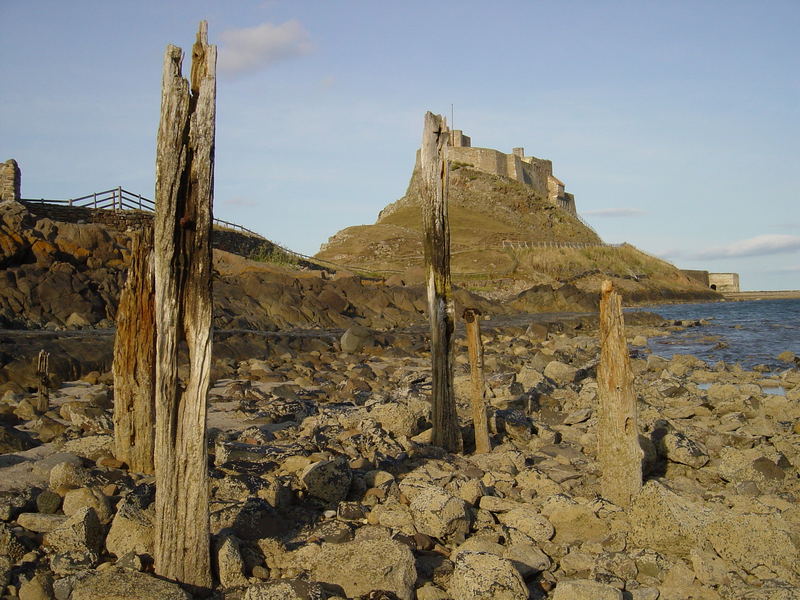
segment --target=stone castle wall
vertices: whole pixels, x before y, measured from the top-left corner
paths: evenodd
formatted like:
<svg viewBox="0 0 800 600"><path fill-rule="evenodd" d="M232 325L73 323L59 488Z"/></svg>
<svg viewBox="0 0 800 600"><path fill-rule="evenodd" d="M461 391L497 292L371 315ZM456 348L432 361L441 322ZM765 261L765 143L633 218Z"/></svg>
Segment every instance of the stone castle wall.
<svg viewBox="0 0 800 600"><path fill-rule="evenodd" d="M510 155L494 149L475 147L471 147L471 139L460 130L452 130L451 135L451 144L448 150L450 160L469 165L480 171L514 180L532 187L553 204L577 215L574 196L565 192L564 184L553 176L551 161L531 156L526 156L522 147L514 148Z"/></svg>
<svg viewBox="0 0 800 600"><path fill-rule="evenodd" d="M0 164L0 201L7 200L19 201L20 197L20 191L21 179L20 170L17 163L14 159L10 159L5 162Z"/></svg>

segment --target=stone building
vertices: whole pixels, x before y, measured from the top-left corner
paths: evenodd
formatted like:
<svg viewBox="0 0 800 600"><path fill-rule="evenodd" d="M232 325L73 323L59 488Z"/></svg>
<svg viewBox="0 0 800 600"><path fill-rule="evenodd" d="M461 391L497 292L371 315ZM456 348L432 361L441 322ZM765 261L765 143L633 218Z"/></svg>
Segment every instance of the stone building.
<svg viewBox="0 0 800 600"><path fill-rule="evenodd" d="M709 287L719 292L740 292L739 276L738 273L709 273Z"/></svg>
<svg viewBox="0 0 800 600"><path fill-rule="evenodd" d="M553 175L552 161L526 155L523 147L514 148L510 155L497 150L486 148L472 147L470 137L463 134L463 130L451 130L449 157L452 162L466 164L480 171L509 178L532 187L554 204L561 207L571 213L576 214L575 200L573 195L565 192L565 184Z"/></svg>
<svg viewBox="0 0 800 600"><path fill-rule="evenodd" d="M0 201L9 200L19 201L20 197L20 170L17 163L14 159L10 159L5 162L0 164Z"/></svg>

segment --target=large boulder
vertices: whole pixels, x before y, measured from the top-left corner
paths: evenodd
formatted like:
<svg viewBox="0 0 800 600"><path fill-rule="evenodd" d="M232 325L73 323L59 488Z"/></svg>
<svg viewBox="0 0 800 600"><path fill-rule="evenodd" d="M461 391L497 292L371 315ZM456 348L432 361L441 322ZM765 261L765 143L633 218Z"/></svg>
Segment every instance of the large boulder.
<svg viewBox="0 0 800 600"><path fill-rule="evenodd" d="M319 461L308 466L300 473L300 480L309 495L329 503L335 503L344 499L349 489L352 478L352 473L346 460L342 455L334 459Z"/></svg>
<svg viewBox="0 0 800 600"><path fill-rule="evenodd" d="M358 325L353 325L345 331L340 340L341 350L347 353L354 353L359 351L374 344L374 339L373 332L368 328Z"/></svg>
<svg viewBox="0 0 800 600"><path fill-rule="evenodd" d="M449 591L451 596L460 600L528 600L528 591L521 576L510 561L491 553L466 551L458 553L455 559L453 574L450 582Z"/></svg>
<svg viewBox="0 0 800 600"><path fill-rule="evenodd" d="M75 585L69 600L129 600L133 598L140 600L191 600L192 596L184 590L176 583L137 571L122 569L112 568L103 571L90 574Z"/></svg>
<svg viewBox="0 0 800 600"><path fill-rule="evenodd" d="M121 557L130 552L137 554L153 554L154 544L154 508L151 502L142 501L140 497L132 495L125 499L120 505L112 521L106 540L106 548L109 553Z"/></svg>
<svg viewBox="0 0 800 600"><path fill-rule="evenodd" d="M381 539L362 539L341 544L323 543L319 550L311 557L309 567L312 580L325 584L340 587L348 597L356 597L374 590L381 590L393 592L402 600L411 600L414 596L414 586L417 576L414 557L408 546L387 538Z"/></svg>
<svg viewBox="0 0 800 600"><path fill-rule="evenodd" d="M509 527L517 530L538 542L545 542L551 539L555 532L554 528L547 518L538 513L534 508L527 506L522 506L507 512L497 515L500 522Z"/></svg>
<svg viewBox="0 0 800 600"><path fill-rule="evenodd" d="M425 486L419 490L412 500L409 507L411 511L416 529L421 533L432 537L457 543L463 542L471 526L472 516L465 501L452 495L440 488L433 486Z"/></svg>
<svg viewBox="0 0 800 600"><path fill-rule="evenodd" d="M99 556L103 545L104 531L95 511L90 507L85 507L80 509L59 526L45 534L43 538L43 545L55 553L86 552Z"/></svg>

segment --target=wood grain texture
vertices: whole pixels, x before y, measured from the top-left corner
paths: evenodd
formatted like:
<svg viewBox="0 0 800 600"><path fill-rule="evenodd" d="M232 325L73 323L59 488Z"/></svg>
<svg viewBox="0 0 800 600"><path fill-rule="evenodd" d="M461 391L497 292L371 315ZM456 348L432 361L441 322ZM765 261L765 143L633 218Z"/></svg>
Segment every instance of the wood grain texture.
<svg viewBox="0 0 800 600"><path fill-rule="evenodd" d="M627 507L642 487L642 464L643 452L638 440L637 409L633 378L625 335L621 299L610 281L603 281L601 289L600 317L601 355L597 373L599 400L599 411L597 428L598 446L598 458L601 469L601 490L603 496L621 506Z"/></svg>
<svg viewBox="0 0 800 600"><path fill-rule="evenodd" d="M207 27L202 22L194 47L191 85L181 75L182 51L177 47L167 46L163 71L161 117L158 134L155 233L155 264L157 337L155 466L156 472L155 568L159 575L198 587L210 587L212 583L209 550L209 520L207 470L206 421L212 339L211 252L216 90L216 48L207 44ZM189 359L189 374L182 387L178 377L178 343L186 341Z"/></svg>
<svg viewBox="0 0 800 600"><path fill-rule="evenodd" d="M138 234L133 236L131 259L125 286L120 296L117 312L113 364L114 390L114 441L116 458L127 464L131 471L150 474L154 472L155 403L156 328L155 321L155 289L152 244L152 228L146 227Z"/></svg>
<svg viewBox="0 0 800 600"><path fill-rule="evenodd" d="M466 333L471 371L471 405L475 436L475 453L486 453L491 451L485 395L485 388L483 350L479 320L480 310L467 308L463 314L466 326Z"/></svg>
<svg viewBox="0 0 800 600"><path fill-rule="evenodd" d="M423 227L424 231L424 249L427 277L428 304L431 332L433 444L455 453L462 449L462 441L455 406L453 379L453 356L454 308L450 272L450 236L448 218L448 177L449 171L447 152L449 132L442 116L426 112L420 156Z"/></svg>

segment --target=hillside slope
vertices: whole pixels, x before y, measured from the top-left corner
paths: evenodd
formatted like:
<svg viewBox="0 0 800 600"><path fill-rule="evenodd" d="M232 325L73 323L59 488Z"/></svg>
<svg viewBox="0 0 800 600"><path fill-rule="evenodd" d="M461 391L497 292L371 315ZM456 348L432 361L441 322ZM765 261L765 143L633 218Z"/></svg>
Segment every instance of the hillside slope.
<svg viewBox="0 0 800 600"><path fill-rule="evenodd" d="M451 235L451 267L454 281L484 294L506 298L534 285L559 286L567 282L586 292L596 292L601 278L615 279L629 301L718 298L717 294L685 276L671 264L641 252L629 244L619 247L604 245L596 233L575 216L549 202L531 187L506 178L488 174L457 164L451 169L449 211ZM405 196L382 210L375 224L349 227L333 235L316 256L320 260L377 273L411 273L423 266L422 225L418 174L414 171Z"/></svg>

